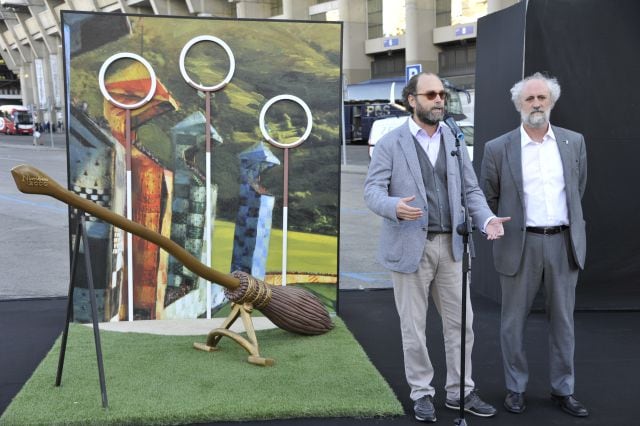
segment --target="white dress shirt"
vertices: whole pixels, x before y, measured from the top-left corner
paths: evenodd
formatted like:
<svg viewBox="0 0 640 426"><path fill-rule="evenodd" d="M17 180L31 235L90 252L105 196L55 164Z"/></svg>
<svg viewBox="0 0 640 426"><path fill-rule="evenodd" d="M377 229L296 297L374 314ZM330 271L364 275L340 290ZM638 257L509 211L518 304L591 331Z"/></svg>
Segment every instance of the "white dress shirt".
<svg viewBox="0 0 640 426"><path fill-rule="evenodd" d="M565 225L569 224L563 167L555 136L550 125L541 143L531 140L521 124L520 132L521 136L523 185L526 213L526 226L536 226L541 227Z"/></svg>
<svg viewBox="0 0 640 426"><path fill-rule="evenodd" d="M432 165L434 166L439 154L442 128L443 124L440 121L436 130L432 136L429 136L424 129L417 125L412 117L409 121L409 125L411 133L416 139L427 155Z"/></svg>

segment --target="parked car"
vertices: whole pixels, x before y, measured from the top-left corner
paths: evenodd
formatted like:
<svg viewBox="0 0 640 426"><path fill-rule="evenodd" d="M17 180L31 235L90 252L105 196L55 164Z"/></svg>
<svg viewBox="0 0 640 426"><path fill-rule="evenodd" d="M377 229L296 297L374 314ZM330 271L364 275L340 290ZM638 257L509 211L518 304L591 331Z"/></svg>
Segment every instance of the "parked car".
<svg viewBox="0 0 640 426"><path fill-rule="evenodd" d="M374 121L372 125L368 142L369 148L369 157L371 157L376 144L384 134L405 123L408 118L406 115L402 117L393 117L385 118ZM473 148L474 128L473 124L467 120L460 120L457 123L464 135L470 160L473 161Z"/></svg>
<svg viewBox="0 0 640 426"><path fill-rule="evenodd" d="M473 122L466 120L462 120L457 122L457 123L464 135L464 139L466 144L470 160L473 161L473 155L474 133L474 127Z"/></svg>

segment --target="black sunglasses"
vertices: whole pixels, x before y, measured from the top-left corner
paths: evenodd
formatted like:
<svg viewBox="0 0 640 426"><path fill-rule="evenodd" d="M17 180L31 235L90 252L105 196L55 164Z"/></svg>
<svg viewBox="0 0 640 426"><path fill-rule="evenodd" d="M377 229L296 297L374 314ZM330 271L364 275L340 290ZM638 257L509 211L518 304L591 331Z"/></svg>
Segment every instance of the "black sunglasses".
<svg viewBox="0 0 640 426"><path fill-rule="evenodd" d="M421 95L426 96L428 100L433 100L438 96L443 100L445 100L447 95L448 94L444 91L437 92L435 91L429 91L425 93L414 93L414 96L418 96Z"/></svg>

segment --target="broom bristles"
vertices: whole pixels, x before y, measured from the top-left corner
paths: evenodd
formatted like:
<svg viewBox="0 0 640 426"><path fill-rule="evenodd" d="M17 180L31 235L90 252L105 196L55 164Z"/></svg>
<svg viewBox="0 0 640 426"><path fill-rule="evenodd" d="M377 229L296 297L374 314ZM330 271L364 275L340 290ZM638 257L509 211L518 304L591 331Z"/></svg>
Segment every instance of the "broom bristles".
<svg viewBox="0 0 640 426"><path fill-rule="evenodd" d="M244 272L236 271L231 274L240 281L241 285L237 289L224 291L228 298L235 303L250 303L277 326L292 333L306 335L318 335L330 331L333 327L328 311L316 296L301 288L272 286Z"/></svg>
<svg viewBox="0 0 640 426"><path fill-rule="evenodd" d="M270 303L259 310L278 327L297 334L308 335L317 335L325 333L329 331L333 328L333 324L326 309L318 299L318 298L304 289L289 286L287 287L276 287L272 288L273 295Z"/></svg>

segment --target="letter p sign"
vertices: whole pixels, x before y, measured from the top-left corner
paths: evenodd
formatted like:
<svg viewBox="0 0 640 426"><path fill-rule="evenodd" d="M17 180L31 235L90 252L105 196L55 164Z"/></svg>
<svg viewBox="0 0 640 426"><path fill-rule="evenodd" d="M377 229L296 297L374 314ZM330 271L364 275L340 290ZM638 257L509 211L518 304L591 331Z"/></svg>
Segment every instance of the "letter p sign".
<svg viewBox="0 0 640 426"><path fill-rule="evenodd" d="M422 65L420 64L415 64L413 65L406 65L405 81L406 79L405 84L407 84L410 79L414 76L422 72Z"/></svg>

